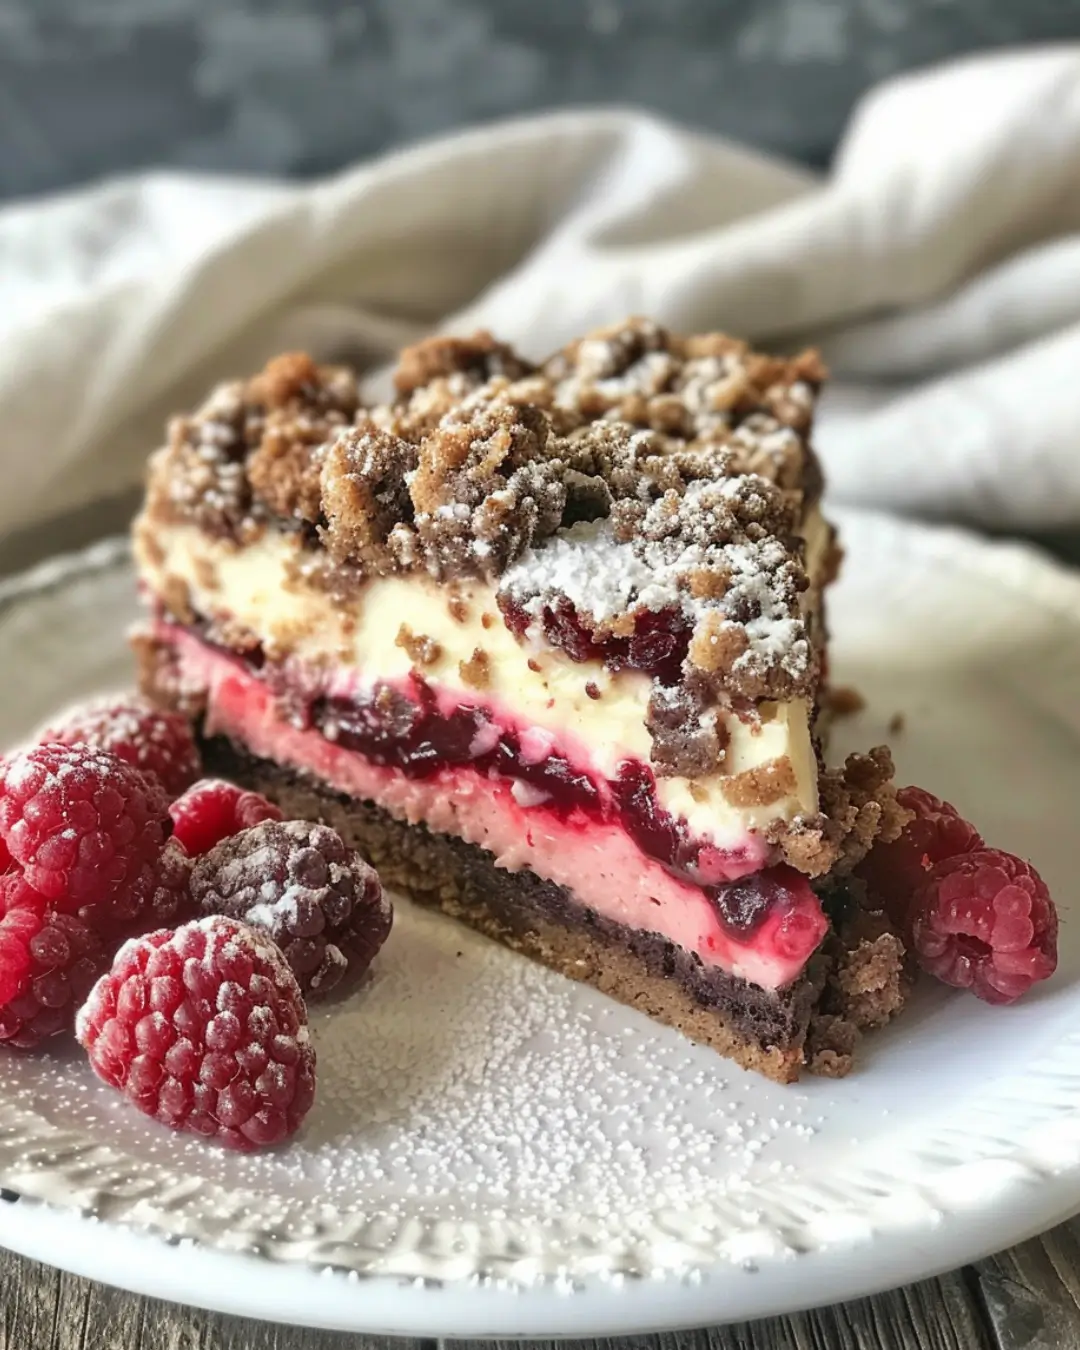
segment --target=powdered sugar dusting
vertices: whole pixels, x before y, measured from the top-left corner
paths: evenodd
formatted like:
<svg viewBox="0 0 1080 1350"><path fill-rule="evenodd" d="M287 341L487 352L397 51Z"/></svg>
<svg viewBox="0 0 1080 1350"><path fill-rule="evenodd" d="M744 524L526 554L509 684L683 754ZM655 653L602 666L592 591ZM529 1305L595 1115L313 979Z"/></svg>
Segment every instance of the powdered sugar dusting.
<svg viewBox="0 0 1080 1350"><path fill-rule="evenodd" d="M103 1189L118 1172L156 1178L139 1209L174 1233L229 1241L234 1222L251 1234L266 1224L298 1256L317 1245L310 1223L342 1233L329 1257L335 1265L412 1274L502 1273L526 1284L564 1271L578 1275L602 1269L644 1272L693 1264L740 1215L758 1180L790 1173L792 1150L800 1147L819 1120L804 1095L766 1085L774 1100L767 1116L747 1103L742 1073L701 1048L432 914L399 901L399 929L381 955L365 990L311 1020L320 1064L319 1098L302 1134L288 1148L263 1155L231 1155L148 1123L92 1081L84 1062L44 1059L26 1079L0 1060L8 1104L29 1106L47 1092L56 1124L88 1134L109 1151L96 1180ZM679 1213L712 1216L696 1231L671 1221ZM234 941L262 949L264 935L244 929ZM222 919L199 921L210 933Z"/></svg>
<svg viewBox="0 0 1080 1350"><path fill-rule="evenodd" d="M282 989L295 988L299 999L299 991L293 974L276 943L264 932L250 923L239 924L232 920L219 915L210 915L192 922L207 935L206 951L201 964L212 966L216 947L221 947L230 958L244 954L268 968L275 984Z"/></svg>
<svg viewBox="0 0 1080 1350"><path fill-rule="evenodd" d="M280 922L294 924L298 922L301 897L301 888L294 885L290 886L277 897L276 888L272 882L266 882L262 888L265 898L248 909L244 916L246 922L271 931Z"/></svg>
<svg viewBox="0 0 1080 1350"><path fill-rule="evenodd" d="M352 964L359 976L383 943L393 919L374 870L325 825L313 822L267 820L220 842L193 865L190 888L193 901L205 914L227 914L257 928L280 947L306 994L328 993Z"/></svg>
<svg viewBox="0 0 1080 1350"><path fill-rule="evenodd" d="M531 547L503 576L501 591L535 620L558 600L567 600L592 629L601 629L623 615L644 611L678 611L693 625L713 611L741 629L744 636L741 653L730 662L727 675L735 686L742 676L757 681L775 671L791 682L805 681L812 667L812 652L800 603L800 567L788 542L776 535L741 528L737 512L756 495L773 491L772 486L754 475L736 475L731 478L690 484L678 505L679 534L665 533L664 509L669 520L674 513L665 502L645 514L643 533L620 539L612 517L578 523ZM694 592L693 578L708 574L718 579L717 591ZM648 533L652 517L659 517L659 528Z"/></svg>
<svg viewBox="0 0 1080 1350"><path fill-rule="evenodd" d="M938 1125L927 1121L925 1104L910 1108L910 1078L877 1065L856 1083L782 1087L748 1075L679 1035L431 914L399 901L399 927L363 991L312 1019L320 1066L320 1095L302 1133L282 1149L263 1155L235 1156L149 1123L94 1079L82 1057L0 1057L0 1178L22 1192L187 1239L292 1262L415 1279L502 1281L518 1286L554 1281L569 1291L585 1279L673 1275L696 1279L718 1264L770 1261L837 1241L867 1241L899 1225L909 1242L912 1222L933 1222L956 1166L1001 1157L1020 1106L1032 1123L1023 1156L1037 1156L1032 1139L1054 1112L1076 1135L1072 1097L1060 1089L1076 1065L1075 1035L1062 1040L1054 1072L1025 1078L1032 1094L1002 1101L991 1073L973 1128L970 1093L962 1092ZM902 1128L916 1119L920 1125L909 1145ZM969 1049L983 1034L959 1032Z"/></svg>
<svg viewBox="0 0 1080 1350"><path fill-rule="evenodd" d="M566 596L580 613L589 615L599 624L614 618L636 605L653 610L681 604L677 567L654 568L629 545L615 540L610 519L577 523L530 550L504 576L501 588L535 617L553 595Z"/></svg>

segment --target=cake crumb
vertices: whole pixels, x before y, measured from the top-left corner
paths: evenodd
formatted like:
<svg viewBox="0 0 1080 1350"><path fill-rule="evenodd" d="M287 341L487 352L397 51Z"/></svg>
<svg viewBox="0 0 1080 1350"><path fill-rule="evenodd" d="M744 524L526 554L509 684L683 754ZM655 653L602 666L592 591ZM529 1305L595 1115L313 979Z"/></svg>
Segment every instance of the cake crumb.
<svg viewBox="0 0 1080 1350"><path fill-rule="evenodd" d="M599 700L602 696L599 688L594 681L588 681L585 685L585 692L588 697L593 700Z"/></svg>
<svg viewBox="0 0 1080 1350"><path fill-rule="evenodd" d="M889 734L894 736L902 734L905 730L906 722L905 714L901 711L897 711L890 719L888 725L888 730Z"/></svg>
<svg viewBox="0 0 1080 1350"><path fill-rule="evenodd" d="M481 625L485 630L489 630L493 626L494 620L493 616L488 612L486 611L481 614Z"/></svg>
<svg viewBox="0 0 1080 1350"><path fill-rule="evenodd" d="M469 608L462 596L455 592L451 592L447 604L447 608L451 617L455 622L464 624L470 616Z"/></svg>
<svg viewBox="0 0 1080 1350"><path fill-rule="evenodd" d="M318 534L330 558L340 566L349 563L372 575L385 575L401 569L413 556L415 541L407 480L417 463L416 447L366 420L340 434L322 453L320 462L321 516L325 521Z"/></svg>
<svg viewBox="0 0 1080 1350"><path fill-rule="evenodd" d="M844 949L837 959L829 980L827 1000L860 1030L873 1029L887 1024L905 1005L910 982L907 975L904 944L882 915L860 911L842 935Z"/></svg>
<svg viewBox="0 0 1080 1350"><path fill-rule="evenodd" d="M245 469L253 498L273 514L283 518L313 523L319 519L321 504L321 457L328 442L353 421L359 401L356 374L344 367L319 366L305 353L293 352L275 358L246 385L245 398L260 414L257 440L248 453Z"/></svg>
<svg viewBox="0 0 1080 1350"><path fill-rule="evenodd" d="M806 1063L809 1071L821 1077L838 1078L847 1076L852 1069L856 1048L860 1039L859 1030L852 1022L838 1015L825 1013L815 1013L811 1020L806 1043Z"/></svg>
<svg viewBox="0 0 1080 1350"><path fill-rule="evenodd" d="M726 779L722 785L724 796L731 805L741 808L767 806L794 794L797 789L797 782L792 764L787 756L782 756Z"/></svg>
<svg viewBox="0 0 1080 1350"><path fill-rule="evenodd" d="M866 708L866 701L864 697L858 690L851 686L835 686L829 688L826 694L827 706L835 717L842 718L856 714Z"/></svg>
<svg viewBox="0 0 1080 1350"><path fill-rule="evenodd" d="M475 387L498 375L516 379L530 374L533 368L508 345L497 341L489 331L479 330L470 337L434 336L406 348L401 353L393 376L395 387L400 395L406 396L438 380L459 377L464 387Z"/></svg>
<svg viewBox="0 0 1080 1350"><path fill-rule="evenodd" d="M726 723L716 708L702 701L684 686L669 687L655 684L646 711L646 725L652 741L650 759L657 774L691 779L716 772L721 765L730 736Z"/></svg>
<svg viewBox="0 0 1080 1350"><path fill-rule="evenodd" d="M689 646L689 660L699 669L709 674L730 672L736 660L748 650L749 640L743 627L728 621L726 615L721 610L709 610L699 622Z"/></svg>
<svg viewBox="0 0 1080 1350"><path fill-rule="evenodd" d="M857 1046L864 1033L887 1025L904 1007L913 982L904 945L885 914L863 908L859 895L850 889L846 895L841 892L838 900L844 912L822 950L830 966L825 985L811 1020L806 1047L808 1069L822 1077L843 1077L850 1071Z"/></svg>
<svg viewBox="0 0 1080 1350"><path fill-rule="evenodd" d="M159 540L156 532L148 520L144 517L140 517L136 522L134 528L134 537L136 556L140 554L152 568L161 568L166 562L166 553Z"/></svg>
<svg viewBox="0 0 1080 1350"><path fill-rule="evenodd" d="M196 582L203 590L212 591L219 589L217 566L207 557L198 554L193 557L192 566Z"/></svg>
<svg viewBox="0 0 1080 1350"><path fill-rule="evenodd" d="M191 624L195 622L196 614L191 602L190 587L185 579L175 574L165 574L160 580L158 590L166 611L177 621L182 624Z"/></svg>
<svg viewBox="0 0 1080 1350"><path fill-rule="evenodd" d="M430 666L439 660L442 655L442 647L438 642L423 634L415 634L407 624L401 624L394 644L403 649L415 664L423 666Z"/></svg>
<svg viewBox="0 0 1080 1350"><path fill-rule="evenodd" d="M887 746L874 747L868 754L850 754L842 768L827 769L819 775L820 812L813 816L796 816L792 821L765 832L769 841L778 844L786 861L809 877L821 877L833 869L838 876L848 876L878 838L887 843L897 838L912 814L898 802L893 781L894 766Z"/></svg>
<svg viewBox="0 0 1080 1350"><path fill-rule="evenodd" d="M466 685L478 689L484 689L489 685L491 672L490 659L486 651L477 646L468 660L459 662L459 672L462 680Z"/></svg>

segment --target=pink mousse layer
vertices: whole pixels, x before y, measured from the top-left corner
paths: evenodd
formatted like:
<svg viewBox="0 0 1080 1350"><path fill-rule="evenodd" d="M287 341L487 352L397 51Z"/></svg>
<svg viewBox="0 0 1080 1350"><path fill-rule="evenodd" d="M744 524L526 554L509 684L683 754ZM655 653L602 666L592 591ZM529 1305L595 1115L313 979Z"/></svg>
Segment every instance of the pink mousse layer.
<svg viewBox="0 0 1080 1350"><path fill-rule="evenodd" d="M169 629L184 680L207 693L206 734L221 734L245 746L254 756L307 772L342 793L375 803L396 818L463 839L490 852L496 865L511 871L525 869L569 889L581 904L628 928L657 933L695 953L705 962L772 990L796 979L826 932L827 922L809 886L803 883L793 906L773 909L744 943L723 927L707 894L645 854L619 825L592 821L586 826L515 798L510 784L455 764L420 780L372 762L358 752L335 745L316 730L300 730L277 715L273 693L245 668L182 630Z"/></svg>

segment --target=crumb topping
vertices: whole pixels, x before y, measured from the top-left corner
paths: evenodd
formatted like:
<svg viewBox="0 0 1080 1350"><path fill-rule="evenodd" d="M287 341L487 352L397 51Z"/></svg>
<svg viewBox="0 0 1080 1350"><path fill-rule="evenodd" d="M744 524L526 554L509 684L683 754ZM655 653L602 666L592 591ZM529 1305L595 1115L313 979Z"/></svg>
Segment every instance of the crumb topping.
<svg viewBox="0 0 1080 1350"><path fill-rule="evenodd" d="M809 441L815 397L826 372L812 351L789 359L766 356L723 334L680 337L647 320L632 319L587 335L535 367L484 331L467 338L435 337L405 350L394 373L396 398L388 404L361 408L355 373L296 354L279 357L252 379L222 385L196 413L172 422L167 444L152 460L145 520L186 521L219 538L245 544L267 528L290 529L301 544L295 575L340 595L372 576L424 571L443 583L466 577L499 582L499 609L516 606L522 622L513 631L651 675L655 690L680 689L693 709L684 727L674 723L679 697L657 693L650 715L657 772L688 775L721 765L724 739L707 709L815 695L819 660L811 634L800 520L821 485Z"/></svg>
<svg viewBox="0 0 1080 1350"><path fill-rule="evenodd" d="M634 631L636 617L645 611L679 614L690 634L686 664L731 695L752 699L793 697L808 693L816 677L816 658L799 601L808 584L788 499L772 484L751 474L693 482L681 493L672 489L643 509L615 510L609 518L574 524L528 552L504 574L499 593L535 621L564 601L596 641Z"/></svg>
<svg viewBox="0 0 1080 1350"><path fill-rule="evenodd" d="M274 516L290 523L318 518L320 498L318 460L327 442L354 419L359 400L356 374L343 367L317 366L307 355L296 353L275 358L261 373L246 381L232 381L218 387L195 413L171 420L166 445L151 459L147 511L161 519L190 521L212 536L249 540Z"/></svg>
<svg viewBox="0 0 1080 1350"><path fill-rule="evenodd" d="M845 895L843 883L840 896L841 910L822 951L829 969L820 998L811 1018L806 1050L810 1071L828 1077L843 1077L850 1071L856 1049L864 1033L887 1025L904 1007L912 986L912 969L903 943L885 914L865 907L853 887Z"/></svg>
<svg viewBox="0 0 1080 1350"><path fill-rule="evenodd" d="M467 686L478 689L485 689L490 684L490 658L484 649L477 647L467 661L459 662L459 672L462 680Z"/></svg>
<svg viewBox="0 0 1080 1350"><path fill-rule="evenodd" d="M776 843L786 861L808 876L848 876L879 838L887 843L897 839L912 814L897 801L892 758L888 748L880 745L866 754L850 754L842 768L824 770L819 776L819 813L811 817L801 816L778 826L770 841Z"/></svg>
<svg viewBox="0 0 1080 1350"><path fill-rule="evenodd" d="M409 626L403 623L400 627L394 644L403 649L414 664L421 666L430 666L439 660L442 654L442 647L438 642L423 634L415 634Z"/></svg>
<svg viewBox="0 0 1080 1350"><path fill-rule="evenodd" d="M499 375L513 381L532 373L534 368L508 346L497 341L490 332L480 330L470 338L437 336L422 341L403 351L394 372L394 384L399 395L406 397L440 379L451 380L458 376L459 387L478 386Z"/></svg>
<svg viewBox="0 0 1080 1350"><path fill-rule="evenodd" d="M725 722L714 707L708 706L695 690L684 685L666 686L656 683L652 690L646 714L646 725L652 740L651 761L655 772L661 776L701 777L723 770L726 749L730 736Z"/></svg>
<svg viewBox="0 0 1080 1350"><path fill-rule="evenodd" d="M540 409L497 399L470 399L444 416L435 430L420 443L417 468L407 479L413 510L416 547L430 573L440 580L462 575L497 576L537 538L551 535L560 525L566 501L563 462L549 452L550 425Z"/></svg>
<svg viewBox="0 0 1080 1350"><path fill-rule="evenodd" d="M768 806L794 794L798 786L793 767L787 756L771 760L738 774L726 778L723 783L724 796L729 803L739 808L761 807Z"/></svg>
<svg viewBox="0 0 1080 1350"><path fill-rule="evenodd" d="M817 353L808 351L789 361L753 352L747 344L719 333L681 338L648 320L632 319L574 341L542 367L555 388L554 403L588 421L601 418L619 421L677 438L692 447L723 446L731 452L736 471L760 473L785 487L799 488L806 461L805 436L810 430L817 391L826 375Z"/></svg>
<svg viewBox="0 0 1080 1350"><path fill-rule="evenodd" d="M248 384L247 399L266 410L259 441L247 458L247 473L254 498L276 516L312 523L319 519L321 504L321 458L331 439L354 419L359 402L356 375L341 367L318 367L307 355L296 353L276 358Z"/></svg>
<svg viewBox="0 0 1080 1350"><path fill-rule="evenodd" d="M322 514L325 523L320 527L320 536L333 561L340 564L354 563L364 574L383 575L400 569L412 548L412 504L408 488L408 478L418 466L417 446L366 421L340 435L324 452L320 467Z"/></svg>

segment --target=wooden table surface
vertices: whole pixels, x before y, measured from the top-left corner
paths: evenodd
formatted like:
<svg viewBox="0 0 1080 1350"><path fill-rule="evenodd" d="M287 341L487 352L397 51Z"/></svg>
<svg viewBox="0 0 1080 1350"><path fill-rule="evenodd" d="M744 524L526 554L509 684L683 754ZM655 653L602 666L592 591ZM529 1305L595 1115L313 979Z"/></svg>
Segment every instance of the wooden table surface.
<svg viewBox="0 0 1080 1350"><path fill-rule="evenodd" d="M1073 1350L1080 1345L1080 1219L965 1270L872 1298L798 1315L721 1328L613 1341L563 1342L566 1347L648 1346L657 1350ZM401 1350L406 1340L297 1329L202 1312L120 1292L0 1251L0 1350L360 1350ZM435 1350L435 1342L415 1342L416 1350Z"/></svg>
<svg viewBox="0 0 1080 1350"><path fill-rule="evenodd" d="M656 1350L1080 1350L1080 1217L1044 1235L963 1270L874 1297L807 1313L722 1328L611 1341L563 1342L563 1346L631 1346ZM410 1343L402 1339L311 1331L207 1313L121 1292L53 1269L0 1249L0 1350L360 1350L399 1350ZM66 521L62 537L71 549L115 528L130 514L131 499L122 499L87 518ZM16 538L0 543L0 574L30 565L43 552L40 533L35 539ZM1043 536L1036 542L1064 561L1080 565L1080 531ZM414 1341L409 1350L436 1350L436 1342Z"/></svg>

